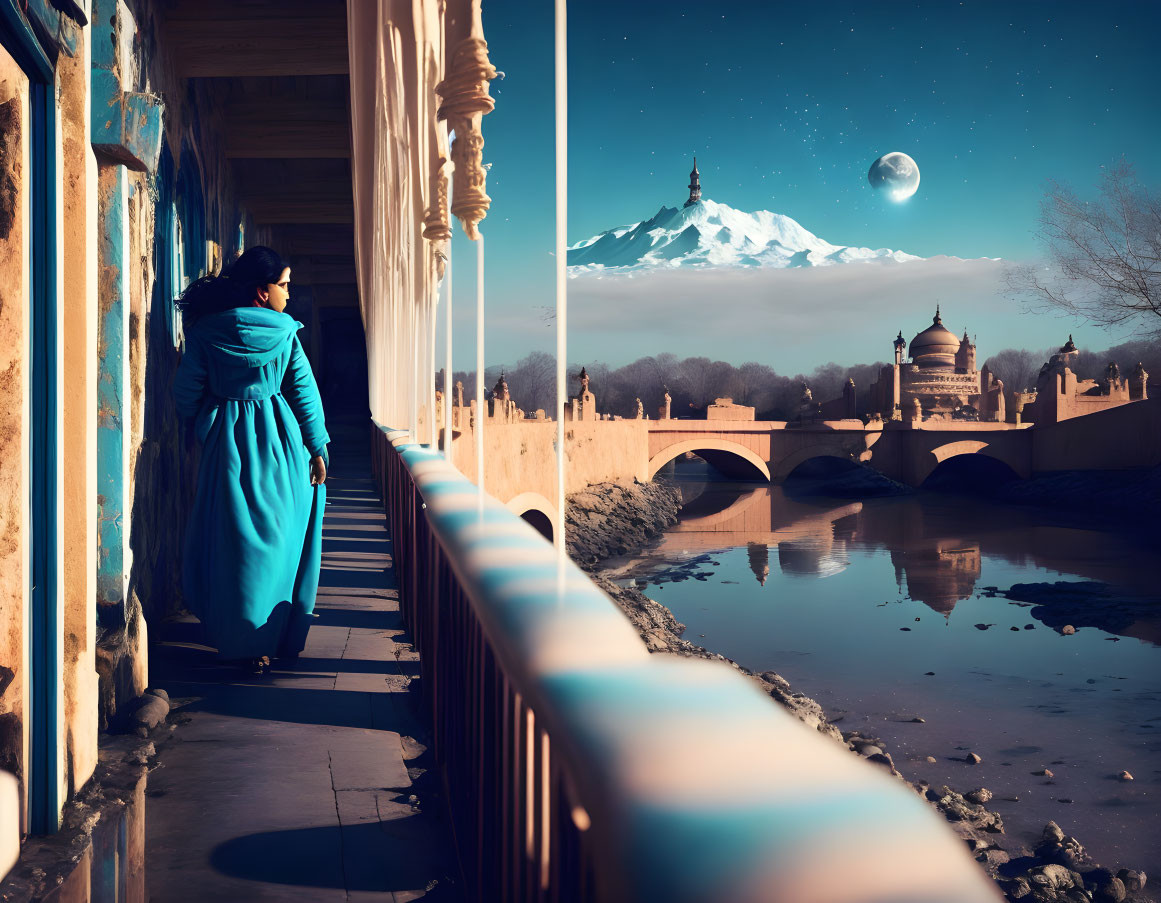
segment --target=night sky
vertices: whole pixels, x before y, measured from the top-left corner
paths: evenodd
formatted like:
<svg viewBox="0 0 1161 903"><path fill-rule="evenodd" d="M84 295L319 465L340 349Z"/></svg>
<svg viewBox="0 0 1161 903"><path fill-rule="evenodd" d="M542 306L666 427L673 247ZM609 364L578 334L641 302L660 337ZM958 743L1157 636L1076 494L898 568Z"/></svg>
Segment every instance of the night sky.
<svg viewBox="0 0 1161 903"><path fill-rule="evenodd" d="M697 155L704 196L746 211L768 209L790 216L832 244L893 248L924 256L1036 258L1035 221L1046 180L1059 179L1089 194L1108 165L1124 156L1150 186L1161 182L1161 56L1156 49L1161 3L964 2L799 4L589 1L569 5L570 105L570 244L616 225L636 222L684 201L692 156ZM491 85L498 107L484 121L492 209L482 226L488 244L489 361L514 360L532 347L551 348L551 328L535 316L553 298L553 6L545 0L484 3L484 23L492 61L507 77ZM867 185L866 171L876 156L900 150L916 159L923 177L915 197L893 205ZM581 331L570 341L570 358L598 353L611 364L659 350L753 359L752 349L696 348L679 342L593 347ZM462 264L456 270L457 309L466 317L473 276ZM471 359L471 320L457 317L456 358ZM471 249L461 236L452 255L463 264ZM994 332L1013 333L999 318ZM971 326L987 333L989 320Z"/></svg>

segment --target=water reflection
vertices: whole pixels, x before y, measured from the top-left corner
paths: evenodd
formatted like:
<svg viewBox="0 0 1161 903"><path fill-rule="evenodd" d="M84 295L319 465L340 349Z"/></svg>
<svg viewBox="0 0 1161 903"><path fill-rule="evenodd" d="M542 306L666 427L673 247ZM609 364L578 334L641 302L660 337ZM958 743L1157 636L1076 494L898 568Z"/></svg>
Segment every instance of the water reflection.
<svg viewBox="0 0 1161 903"><path fill-rule="evenodd" d="M648 558L656 562L672 554L683 555L745 546L751 570L759 585L765 586L770 574L772 550L782 574L795 577L832 577L850 567L855 546L888 550L898 590L948 618L957 604L978 594L984 558L996 558L1020 566L1032 566L1087 580L1116 584L1130 593L1153 594L1153 576L1144 552L1131 536L1090 530L1055 522L1043 512L959 497L926 496L849 501L794 497L781 486L743 487L727 483L683 484L681 489L695 500L684 509L679 523L666 534ZM1139 617L1126 624L1123 617L1093 626L1161 644L1161 622L1155 617ZM663 573L654 573L651 582L665 579Z"/></svg>
<svg viewBox="0 0 1161 903"><path fill-rule="evenodd" d="M935 494L850 501L788 495L781 487L707 483L657 545L618 565L613 575L636 582L687 626L685 636L758 672L775 669L849 728L883 738L908 776L964 789L989 787L1013 839L1030 845L1050 818L1075 835L1104 863L1161 870L1161 822L1154 802L1161 785L1161 603L1155 583L1157 551L1136 533L1097 530L1047 511ZM980 753L983 764L964 765L964 749ZM1117 778L1122 769L1137 777L1132 783ZM1075 625L1075 635L1061 635L1064 624Z"/></svg>

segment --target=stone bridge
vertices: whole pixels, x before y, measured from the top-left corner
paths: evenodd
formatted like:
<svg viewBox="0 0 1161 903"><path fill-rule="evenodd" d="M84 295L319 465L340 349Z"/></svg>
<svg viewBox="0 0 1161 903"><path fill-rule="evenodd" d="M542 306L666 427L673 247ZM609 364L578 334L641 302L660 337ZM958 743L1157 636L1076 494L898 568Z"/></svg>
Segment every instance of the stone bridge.
<svg viewBox="0 0 1161 903"><path fill-rule="evenodd" d="M1051 425L941 422L864 424L858 420L822 421L804 425L777 421L626 420L569 422L566 434L568 493L596 482L649 481L667 464L688 452L696 455L727 476L764 482L781 482L806 460L834 458L861 463L892 479L914 487L921 486L942 463L970 454L998 460L1022 480L1043 472L1143 468L1161 465L1161 399L1149 399ZM555 516L555 424L549 421L487 421L484 427L485 489L550 536ZM476 478L475 441L470 428L454 434L453 462L470 478Z"/></svg>
<svg viewBox="0 0 1161 903"><path fill-rule="evenodd" d="M664 465L690 451L726 475L742 478L782 481L804 462L817 458L835 458L863 463L890 478L912 486L920 486L942 461L965 454L982 455L1004 462L1017 476L1027 478L1032 472L1032 445L1027 427L992 423L925 424L923 429L895 428L896 424L864 424L858 420L828 421L805 425L776 422L670 421L649 423L647 477L651 479Z"/></svg>

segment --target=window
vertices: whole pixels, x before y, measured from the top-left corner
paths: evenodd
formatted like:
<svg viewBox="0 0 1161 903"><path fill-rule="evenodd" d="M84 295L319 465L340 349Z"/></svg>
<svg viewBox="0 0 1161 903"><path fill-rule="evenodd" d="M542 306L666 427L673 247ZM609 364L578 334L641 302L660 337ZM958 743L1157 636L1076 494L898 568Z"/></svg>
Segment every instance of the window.
<svg viewBox="0 0 1161 903"><path fill-rule="evenodd" d="M170 323L170 334L175 346L184 350L184 336L182 314L175 302L180 296L190 282L186 266L182 224L175 203L170 208L169 284L166 288L169 301Z"/></svg>

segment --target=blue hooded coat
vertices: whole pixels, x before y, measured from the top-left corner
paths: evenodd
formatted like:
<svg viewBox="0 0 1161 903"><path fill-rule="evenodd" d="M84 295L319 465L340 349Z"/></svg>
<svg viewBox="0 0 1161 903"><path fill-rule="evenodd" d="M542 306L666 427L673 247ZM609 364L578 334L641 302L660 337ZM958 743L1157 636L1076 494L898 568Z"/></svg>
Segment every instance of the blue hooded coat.
<svg viewBox="0 0 1161 903"><path fill-rule="evenodd" d="M299 654L305 644L319 580L325 487L310 485L310 456L326 456L327 434L318 388L296 333L303 326L287 314L260 307L242 307L207 316L191 329L174 385L178 413L192 418L202 448L196 497L185 536L183 582L184 603L202 622L208 639L225 660Z"/></svg>

